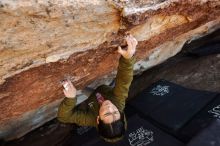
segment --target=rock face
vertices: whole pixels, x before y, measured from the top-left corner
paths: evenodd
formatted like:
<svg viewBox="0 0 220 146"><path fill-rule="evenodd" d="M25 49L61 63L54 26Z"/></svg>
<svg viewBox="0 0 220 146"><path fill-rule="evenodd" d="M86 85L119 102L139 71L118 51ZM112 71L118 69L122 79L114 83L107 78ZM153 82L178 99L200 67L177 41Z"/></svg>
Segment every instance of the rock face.
<svg viewBox="0 0 220 146"><path fill-rule="evenodd" d="M166 60L179 52L184 44L207 34L219 28L220 28L220 0L214 0L110 0L106 1L102 0L46 0L0 0L0 73L0 137L7 140L20 137L35 128L52 119L56 116L57 108L63 97L62 88L59 82L66 76L70 76L77 89L82 89L87 86L94 87L107 82L114 78L118 63L119 56L116 50L118 45L125 45L123 37L126 32L129 32L135 36L139 42L136 55L137 61L135 68L135 73L139 73Z"/></svg>

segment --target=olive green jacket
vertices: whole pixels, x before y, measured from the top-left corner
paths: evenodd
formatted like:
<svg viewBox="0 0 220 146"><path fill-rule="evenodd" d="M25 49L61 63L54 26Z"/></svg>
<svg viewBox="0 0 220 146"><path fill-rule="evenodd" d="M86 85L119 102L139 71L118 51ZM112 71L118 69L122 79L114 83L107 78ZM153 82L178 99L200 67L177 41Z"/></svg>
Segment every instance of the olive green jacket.
<svg viewBox="0 0 220 146"><path fill-rule="evenodd" d="M58 114L57 117L59 121L66 123L74 123L81 126L92 126L97 127L97 121L96 119L99 113L99 110L100 106L95 96L97 92L101 93L105 98L109 100L118 108L120 112L123 112L125 105L125 101L128 96L128 93L131 82L133 78L133 67L135 60L133 56L131 59L126 59L122 57L121 57L119 61L118 71L117 74L116 79L115 86L116 87L112 88L106 85L99 86L89 97L86 101L87 107L86 109L81 109L77 108L77 105L75 108L76 102L76 98L72 99L68 98L65 97L63 101L61 103L58 110Z"/></svg>

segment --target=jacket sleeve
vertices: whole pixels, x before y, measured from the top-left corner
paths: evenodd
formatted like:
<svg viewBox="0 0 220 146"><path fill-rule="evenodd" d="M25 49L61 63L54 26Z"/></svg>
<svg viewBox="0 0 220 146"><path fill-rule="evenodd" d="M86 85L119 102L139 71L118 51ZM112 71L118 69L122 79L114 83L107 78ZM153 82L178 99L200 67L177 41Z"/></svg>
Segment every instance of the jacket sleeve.
<svg viewBox="0 0 220 146"><path fill-rule="evenodd" d="M118 107L120 111L124 111L123 110L125 106L125 101L128 96L129 88L131 83L133 79L133 67L135 60L135 58L133 57L130 59L125 59L125 58L121 56L121 58L119 60L118 72L117 73L115 83L115 87L113 89L113 93L115 97L115 101L116 100L118 104L117 108Z"/></svg>
<svg viewBox="0 0 220 146"><path fill-rule="evenodd" d="M68 98L64 98L64 99L61 103L58 109L57 119L62 122L65 123L74 123L81 126L96 126L96 120L95 120L92 112L88 110L81 110L74 108L76 104L76 98L72 99Z"/></svg>

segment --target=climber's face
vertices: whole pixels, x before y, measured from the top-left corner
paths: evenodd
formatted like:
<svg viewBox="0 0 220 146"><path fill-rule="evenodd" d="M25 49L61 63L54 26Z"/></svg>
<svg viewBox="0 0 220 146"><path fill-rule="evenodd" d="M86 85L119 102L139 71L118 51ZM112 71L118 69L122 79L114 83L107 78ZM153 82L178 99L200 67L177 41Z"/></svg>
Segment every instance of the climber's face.
<svg viewBox="0 0 220 146"><path fill-rule="evenodd" d="M120 113L116 106L109 100L105 100L100 107L99 113L99 117L104 123L108 124L120 119Z"/></svg>

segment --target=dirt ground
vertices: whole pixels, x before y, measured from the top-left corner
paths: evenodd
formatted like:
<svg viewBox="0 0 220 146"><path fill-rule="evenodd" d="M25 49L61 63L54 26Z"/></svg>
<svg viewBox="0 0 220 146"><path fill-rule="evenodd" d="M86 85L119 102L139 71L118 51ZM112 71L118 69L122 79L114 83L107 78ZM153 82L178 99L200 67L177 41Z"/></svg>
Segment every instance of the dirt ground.
<svg viewBox="0 0 220 146"><path fill-rule="evenodd" d="M219 30L205 37L198 40L194 41L189 44L184 46L182 52L163 63L146 71L140 75L135 76L131 86L128 100L134 97L145 88L152 84L154 82L160 79L165 79L172 82L179 84L183 86L195 89L205 90L212 91L220 91L220 54L215 54L199 57L193 56L188 53L193 49L208 43L212 44L214 42L220 42L220 30ZM41 127L31 132L20 139L8 142L0 142L0 146L60 146L70 137L75 126L73 125L61 124L55 119L54 119Z"/></svg>

